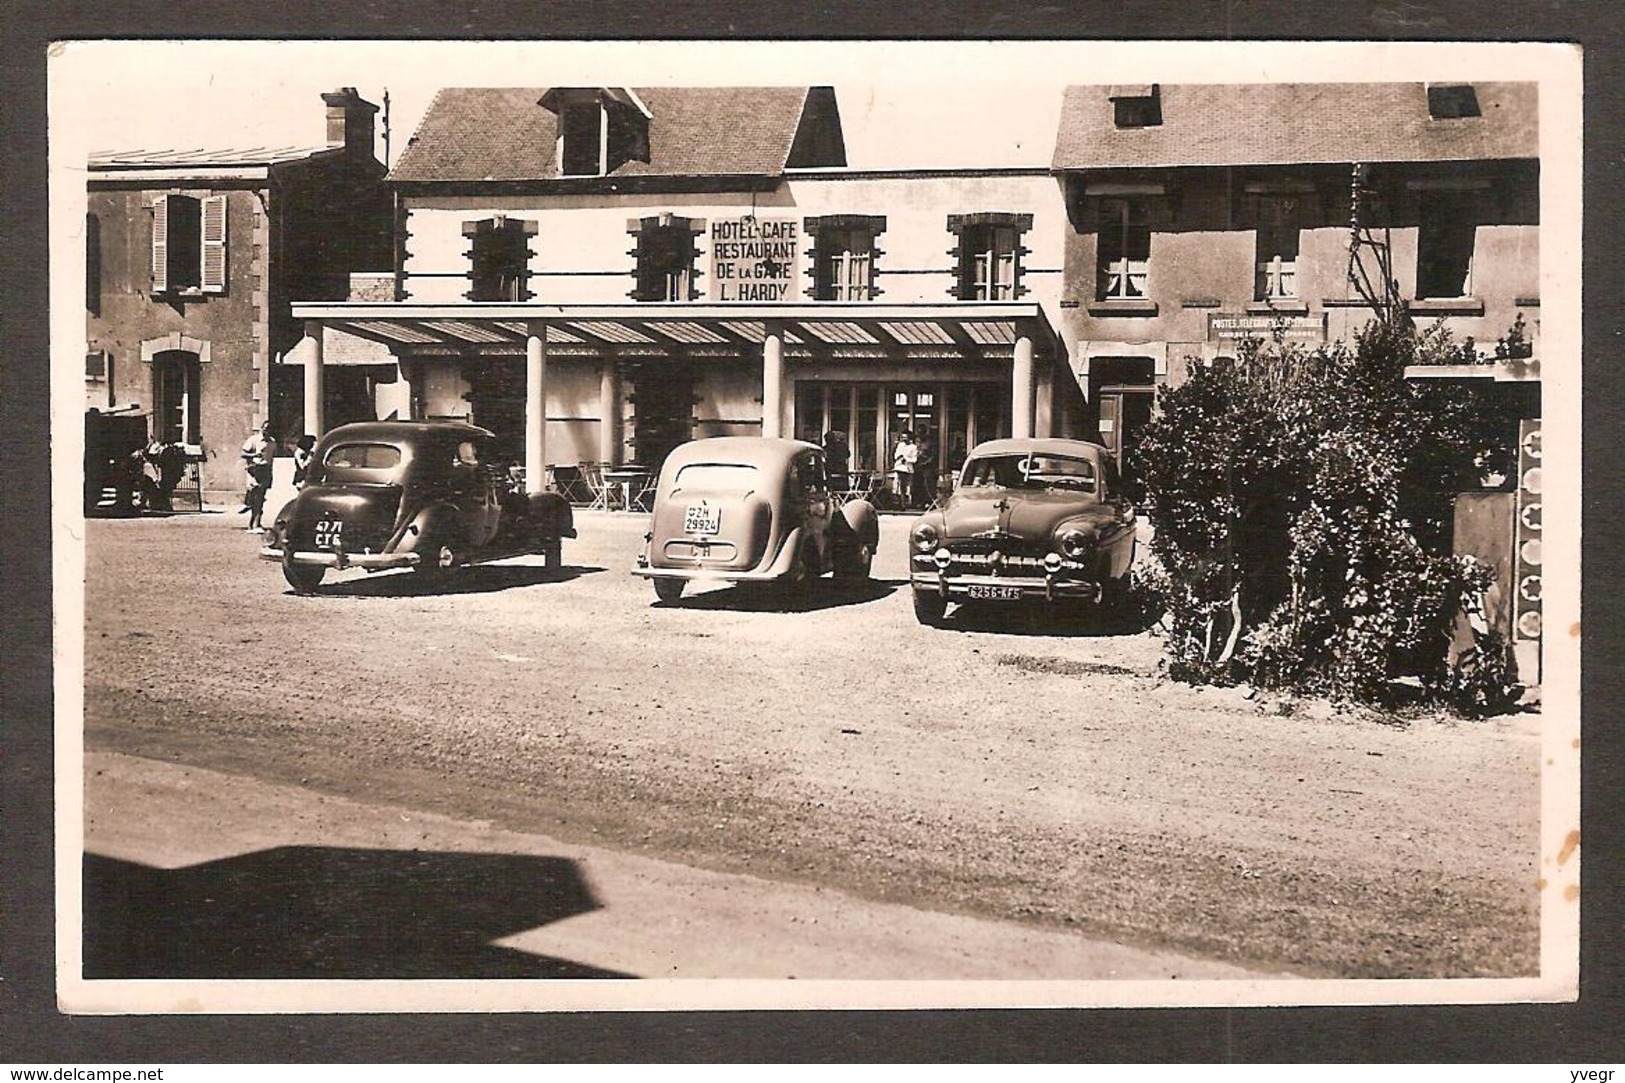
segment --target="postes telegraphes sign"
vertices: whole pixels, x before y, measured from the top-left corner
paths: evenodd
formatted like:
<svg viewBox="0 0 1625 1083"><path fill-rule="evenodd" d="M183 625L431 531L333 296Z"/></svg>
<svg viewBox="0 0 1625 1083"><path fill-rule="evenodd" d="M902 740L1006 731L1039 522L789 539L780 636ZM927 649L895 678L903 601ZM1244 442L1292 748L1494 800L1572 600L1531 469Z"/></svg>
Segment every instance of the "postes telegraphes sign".
<svg viewBox="0 0 1625 1083"><path fill-rule="evenodd" d="M711 263L711 299L722 302L782 302L790 298L794 269L797 265L798 223L791 219L760 219L748 216L740 219L713 220L710 231Z"/></svg>
<svg viewBox="0 0 1625 1083"><path fill-rule="evenodd" d="M1325 312L1315 315L1295 315L1264 313L1237 313L1215 312L1208 315L1208 337L1210 341L1231 342L1249 339L1272 340L1278 332L1286 341L1302 341L1325 342L1327 338L1327 321Z"/></svg>

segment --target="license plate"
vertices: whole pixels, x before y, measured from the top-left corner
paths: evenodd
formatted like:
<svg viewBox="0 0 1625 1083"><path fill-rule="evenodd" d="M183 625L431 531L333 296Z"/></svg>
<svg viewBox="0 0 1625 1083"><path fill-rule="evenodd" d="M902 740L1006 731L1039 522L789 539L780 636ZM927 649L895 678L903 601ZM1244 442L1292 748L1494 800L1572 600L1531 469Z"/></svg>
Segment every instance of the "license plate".
<svg viewBox="0 0 1625 1083"><path fill-rule="evenodd" d="M343 524L342 520L321 519L317 522L313 540L315 547L319 549L336 549L340 547Z"/></svg>
<svg viewBox="0 0 1625 1083"><path fill-rule="evenodd" d="M1021 588L1009 586L997 586L973 584L968 587L967 595L969 599L1009 601L1018 600L1022 597Z"/></svg>
<svg viewBox="0 0 1625 1083"><path fill-rule="evenodd" d="M713 535L719 532L721 506L712 506L704 502L688 504L685 512L684 533L699 535Z"/></svg>

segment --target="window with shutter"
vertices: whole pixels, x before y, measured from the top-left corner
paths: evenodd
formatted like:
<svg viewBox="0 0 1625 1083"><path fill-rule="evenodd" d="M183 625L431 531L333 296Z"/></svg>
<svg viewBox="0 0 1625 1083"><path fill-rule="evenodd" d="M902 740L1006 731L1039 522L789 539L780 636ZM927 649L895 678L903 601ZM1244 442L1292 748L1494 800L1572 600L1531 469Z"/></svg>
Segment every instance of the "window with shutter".
<svg viewBox="0 0 1625 1083"><path fill-rule="evenodd" d="M705 229L705 220L663 215L655 218L628 221L628 232L636 236L636 246L630 254L634 257L635 288L629 295L637 301L689 301L697 297L695 264L697 253L695 235Z"/></svg>
<svg viewBox="0 0 1625 1083"><path fill-rule="evenodd" d="M227 275L226 250L227 228L226 196L216 196L203 199L201 211L201 263L200 267L201 287L205 292L224 293L226 289Z"/></svg>
<svg viewBox="0 0 1625 1083"><path fill-rule="evenodd" d="M204 202L219 202L221 290L224 288L224 197L214 197L207 201L180 195L166 195L155 201L153 207L152 273L154 294L196 291L202 285L204 254L202 213Z"/></svg>
<svg viewBox="0 0 1625 1083"><path fill-rule="evenodd" d="M875 245L876 237L886 229L885 216L853 215L835 215L804 219L804 224L813 238L811 277L814 281L809 295L818 300L851 301L869 301L878 293L874 286L875 262L882 253Z"/></svg>
<svg viewBox="0 0 1625 1083"><path fill-rule="evenodd" d="M958 236L958 245L949 252L956 257L954 295L960 300L1014 300L1029 291L1020 282L1022 272L1021 257L1029 251L1021 244L1022 235L1032 227L1032 215L991 212L969 215L949 215L948 228Z"/></svg>
<svg viewBox="0 0 1625 1083"><path fill-rule="evenodd" d="M153 204L152 255L152 293L159 294L167 292L169 288L168 273L168 251L169 197L161 197Z"/></svg>

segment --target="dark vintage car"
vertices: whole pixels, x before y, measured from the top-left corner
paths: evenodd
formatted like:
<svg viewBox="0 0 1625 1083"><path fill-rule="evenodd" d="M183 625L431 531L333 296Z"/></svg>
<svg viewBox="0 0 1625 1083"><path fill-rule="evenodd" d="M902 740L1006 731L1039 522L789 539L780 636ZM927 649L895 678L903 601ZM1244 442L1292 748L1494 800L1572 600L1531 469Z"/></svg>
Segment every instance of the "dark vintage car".
<svg viewBox="0 0 1625 1083"><path fill-rule="evenodd" d="M505 467L487 461L493 433L465 423L385 421L343 425L327 433L315 447L305 487L274 518L261 557L280 563L287 581L300 593L316 589L328 568L359 568L371 571L406 567L426 575L442 574L458 566L540 552L548 568L560 567L562 538L576 536L570 504L557 493L524 494Z"/></svg>
<svg viewBox="0 0 1625 1083"><path fill-rule="evenodd" d="M677 601L688 581L758 582L781 581L792 590L803 590L827 571L839 578L867 578L880 533L875 508L863 499L839 504L829 489L823 450L813 444L787 439L752 437L716 437L679 444L666 459L660 473L646 546L633 573L651 579L659 600Z"/></svg>
<svg viewBox="0 0 1625 1083"><path fill-rule="evenodd" d="M1135 546L1135 513L1122 494L1115 464L1106 448L1088 442L1059 439L1003 439L980 444L969 454L954 492L942 508L919 517L910 530L910 577L916 616L924 624L936 624L944 617L948 603L971 601L1112 604L1126 594Z"/></svg>

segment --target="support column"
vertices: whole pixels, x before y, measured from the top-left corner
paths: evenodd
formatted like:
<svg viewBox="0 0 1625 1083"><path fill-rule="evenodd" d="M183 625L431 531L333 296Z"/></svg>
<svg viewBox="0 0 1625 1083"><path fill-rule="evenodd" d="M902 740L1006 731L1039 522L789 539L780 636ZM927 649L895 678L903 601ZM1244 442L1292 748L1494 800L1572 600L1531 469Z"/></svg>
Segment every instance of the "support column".
<svg viewBox="0 0 1625 1083"><path fill-rule="evenodd" d="M528 495L543 492L546 485L546 402L545 387L546 365L546 324L541 321L530 321L526 346L525 422L525 485Z"/></svg>
<svg viewBox="0 0 1625 1083"><path fill-rule="evenodd" d="M319 437L325 433L324 411L323 322L319 320L306 320L304 327L304 341L301 345L305 352L304 395L304 415L303 432Z"/></svg>
<svg viewBox="0 0 1625 1083"><path fill-rule="evenodd" d="M601 362L600 375L599 410L601 419L598 457L601 462L620 466L623 456L621 402L621 383L617 359L612 355L606 355Z"/></svg>
<svg viewBox="0 0 1625 1083"><path fill-rule="evenodd" d="M1014 345L1012 367L1012 436L1019 439L1032 437L1034 430L1034 397L1035 393L1033 343L1030 337L1024 334L1018 337Z"/></svg>
<svg viewBox="0 0 1625 1083"><path fill-rule="evenodd" d="M778 438L782 436L784 362L783 357L783 337L782 326L776 322L769 322L764 325L763 360L763 437Z"/></svg>

